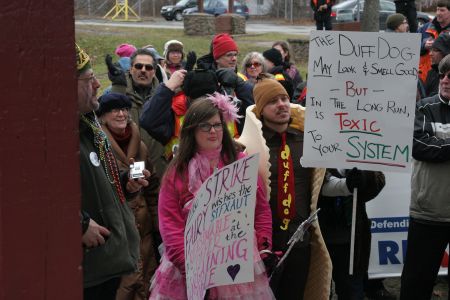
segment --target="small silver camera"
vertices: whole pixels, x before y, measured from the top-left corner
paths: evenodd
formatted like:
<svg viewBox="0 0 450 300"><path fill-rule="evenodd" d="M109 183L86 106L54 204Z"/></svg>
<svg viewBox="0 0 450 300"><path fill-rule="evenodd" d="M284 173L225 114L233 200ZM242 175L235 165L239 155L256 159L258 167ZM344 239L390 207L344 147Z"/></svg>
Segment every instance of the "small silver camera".
<svg viewBox="0 0 450 300"><path fill-rule="evenodd" d="M144 161L141 161L137 162L133 162L135 163L130 165L129 178L132 179L144 178L143 170L145 169L145 163Z"/></svg>

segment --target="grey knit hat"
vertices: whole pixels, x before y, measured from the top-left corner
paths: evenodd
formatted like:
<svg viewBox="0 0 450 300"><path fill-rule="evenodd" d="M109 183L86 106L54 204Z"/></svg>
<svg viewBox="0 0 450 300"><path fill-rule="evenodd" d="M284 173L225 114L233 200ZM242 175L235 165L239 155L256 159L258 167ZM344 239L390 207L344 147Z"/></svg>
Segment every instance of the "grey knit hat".
<svg viewBox="0 0 450 300"><path fill-rule="evenodd" d="M450 71L450 54L448 55L446 55L440 62L438 68L440 74L445 74Z"/></svg>
<svg viewBox="0 0 450 300"><path fill-rule="evenodd" d="M386 27L392 30L396 30L406 19L406 18L403 14L397 13L396 13L389 16L386 21Z"/></svg>

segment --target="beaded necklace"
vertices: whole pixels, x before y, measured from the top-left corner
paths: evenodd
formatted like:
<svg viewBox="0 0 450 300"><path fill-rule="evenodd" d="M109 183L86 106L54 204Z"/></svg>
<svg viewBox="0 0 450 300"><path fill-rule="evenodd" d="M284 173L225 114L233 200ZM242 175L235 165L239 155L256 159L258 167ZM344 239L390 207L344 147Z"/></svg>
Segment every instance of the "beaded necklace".
<svg viewBox="0 0 450 300"><path fill-rule="evenodd" d="M81 120L91 128L93 132L94 136L94 145L97 147L102 165L104 169L110 184L114 187L119 198L122 203L124 204L125 198L120 182L118 169L115 158L111 149L110 143L106 135L101 128L101 127L95 114L93 114L93 121L89 116L81 115Z"/></svg>

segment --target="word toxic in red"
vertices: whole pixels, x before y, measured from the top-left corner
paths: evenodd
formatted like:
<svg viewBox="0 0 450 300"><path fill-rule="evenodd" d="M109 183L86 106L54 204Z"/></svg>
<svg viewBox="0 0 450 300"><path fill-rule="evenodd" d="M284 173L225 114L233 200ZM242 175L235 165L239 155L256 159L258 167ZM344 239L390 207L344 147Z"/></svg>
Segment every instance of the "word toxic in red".
<svg viewBox="0 0 450 300"><path fill-rule="evenodd" d="M377 121L370 120L363 118L365 119L353 119L346 117L349 113L341 112L339 113L335 113L335 115L339 117L339 127L340 131L359 131L371 133L379 133L380 129L377 125Z"/></svg>

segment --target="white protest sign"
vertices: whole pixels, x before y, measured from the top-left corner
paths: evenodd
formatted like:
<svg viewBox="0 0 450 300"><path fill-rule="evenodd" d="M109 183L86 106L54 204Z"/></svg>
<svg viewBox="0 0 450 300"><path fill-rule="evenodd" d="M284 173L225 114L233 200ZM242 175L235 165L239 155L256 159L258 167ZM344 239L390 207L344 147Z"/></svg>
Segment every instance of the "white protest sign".
<svg viewBox="0 0 450 300"><path fill-rule="evenodd" d="M301 164L306 167L322 167L345 168L358 167L359 169L401 172L409 172L411 167L412 138L418 75L420 34L313 31L310 36L308 78L306 105L304 154Z"/></svg>
<svg viewBox="0 0 450 300"><path fill-rule="evenodd" d="M188 218L184 234L186 277L188 300L203 300L206 289L216 286L249 282L254 280L253 258L254 236L254 216L256 196L259 155L255 154L239 160L218 170L205 181L197 193L192 205Z"/></svg>

